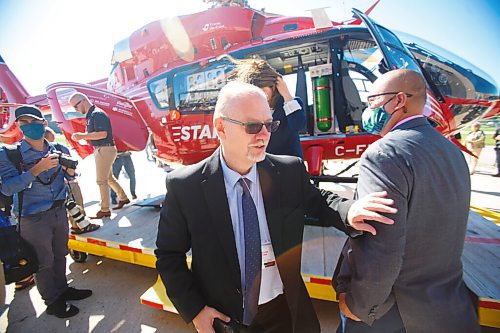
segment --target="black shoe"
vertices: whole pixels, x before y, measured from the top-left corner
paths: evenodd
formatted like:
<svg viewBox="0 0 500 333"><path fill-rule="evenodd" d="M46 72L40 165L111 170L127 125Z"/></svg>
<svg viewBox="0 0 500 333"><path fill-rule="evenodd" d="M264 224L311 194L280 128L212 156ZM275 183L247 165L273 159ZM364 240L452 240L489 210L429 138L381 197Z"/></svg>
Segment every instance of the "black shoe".
<svg viewBox="0 0 500 333"><path fill-rule="evenodd" d="M87 298L91 296L92 295L92 291L91 290L81 289L77 289L72 287L68 287L66 291L61 295L61 297L64 301L73 300L82 300Z"/></svg>
<svg viewBox="0 0 500 333"><path fill-rule="evenodd" d="M46 307L46 313L50 315L53 315L59 318L68 318L73 316L79 313L79 309L77 307L65 302L65 300L61 298L60 297L57 301L50 305Z"/></svg>
<svg viewBox="0 0 500 333"><path fill-rule="evenodd" d="M132 199L135 199L133 200L137 199L137 195L135 193L133 194L132 195Z"/></svg>

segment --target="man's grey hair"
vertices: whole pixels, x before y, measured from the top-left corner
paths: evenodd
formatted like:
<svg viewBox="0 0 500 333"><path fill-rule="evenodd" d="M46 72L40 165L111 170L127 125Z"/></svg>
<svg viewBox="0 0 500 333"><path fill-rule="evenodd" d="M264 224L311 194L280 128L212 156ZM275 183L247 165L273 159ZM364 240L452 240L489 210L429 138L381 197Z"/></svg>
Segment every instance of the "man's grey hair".
<svg viewBox="0 0 500 333"><path fill-rule="evenodd" d="M267 102L267 98L263 90L251 84L237 81L232 81L225 85L221 90L218 96L218 99L216 104L213 118L214 122L218 118L229 115L228 114L229 109L232 103L238 102L242 98L248 96L253 96L256 98L262 98Z"/></svg>

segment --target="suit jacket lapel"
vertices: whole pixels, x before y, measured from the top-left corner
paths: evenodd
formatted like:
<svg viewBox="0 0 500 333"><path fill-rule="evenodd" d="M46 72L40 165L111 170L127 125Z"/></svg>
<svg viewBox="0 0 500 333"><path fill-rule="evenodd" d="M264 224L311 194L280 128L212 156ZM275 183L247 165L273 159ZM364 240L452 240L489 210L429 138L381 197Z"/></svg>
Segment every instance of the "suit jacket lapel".
<svg viewBox="0 0 500 333"><path fill-rule="evenodd" d="M210 217L208 220L212 222L224 251L232 275L236 286L241 286L240 271L235 240L226 192L223 173L220 164L220 148L206 161L205 167L202 172L205 178L202 182L202 186L209 210Z"/></svg>
<svg viewBox="0 0 500 333"><path fill-rule="evenodd" d="M267 222L275 255L278 256L282 251L282 241L283 227L280 206L280 173L272 162L266 157L266 159L258 163L257 166L259 175L259 179L263 198Z"/></svg>

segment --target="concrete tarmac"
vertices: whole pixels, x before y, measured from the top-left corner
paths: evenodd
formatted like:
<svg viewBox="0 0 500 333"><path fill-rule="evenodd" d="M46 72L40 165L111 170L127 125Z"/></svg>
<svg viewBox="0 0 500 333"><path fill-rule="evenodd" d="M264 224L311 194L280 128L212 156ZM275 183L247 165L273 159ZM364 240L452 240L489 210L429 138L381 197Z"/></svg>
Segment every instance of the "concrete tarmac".
<svg viewBox="0 0 500 333"><path fill-rule="evenodd" d="M45 314L45 307L35 286L15 293L13 284L6 286L6 306L0 313L0 332L19 333L41 332L45 333L118 332L130 333L139 332L170 332L174 333L195 332L194 326L184 324L180 316L139 304L139 298L156 280L157 272L153 269L90 255L85 263L75 263L68 254L67 261L67 273L70 286L93 289L94 295L86 300L71 302L80 308L80 313L73 318L61 319ZM500 212L500 178L492 177L496 170L494 166L495 154L491 147L486 147L482 153L477 171L472 177L472 204ZM140 199L164 189L164 172L152 163L147 161L144 152L132 154L136 168L137 192ZM92 156L80 163L80 170L84 170L80 181L85 200L94 202L99 199ZM313 303L320 319L323 332L334 333L338 323L338 303L314 300ZM120 182L128 194L128 183L121 175ZM482 332L494 332L499 330L484 328ZM348 166L348 162L344 162L338 169ZM91 215L96 212L86 212Z"/></svg>

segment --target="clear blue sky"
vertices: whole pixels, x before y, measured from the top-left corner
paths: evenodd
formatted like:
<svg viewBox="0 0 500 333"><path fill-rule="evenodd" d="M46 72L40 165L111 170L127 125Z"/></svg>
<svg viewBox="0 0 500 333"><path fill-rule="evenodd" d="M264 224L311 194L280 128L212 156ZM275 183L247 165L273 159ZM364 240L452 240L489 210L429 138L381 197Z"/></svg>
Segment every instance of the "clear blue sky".
<svg viewBox="0 0 500 333"><path fill-rule="evenodd" d="M189 14L209 7L200 0L144 0L138 1L92 0L0 0L0 54L32 95L43 93L48 84L61 81L87 82L106 77L110 69L110 61L114 44L149 22L171 16ZM498 35L500 24L500 0L415 0L411 1L395 0L382 0L370 16L386 27L415 35L431 42L463 58L483 70L500 83L500 39ZM351 17L350 7L366 10L375 0L248 0L252 7L286 15L309 15L308 8L331 7L327 11L332 20L340 21Z"/></svg>

